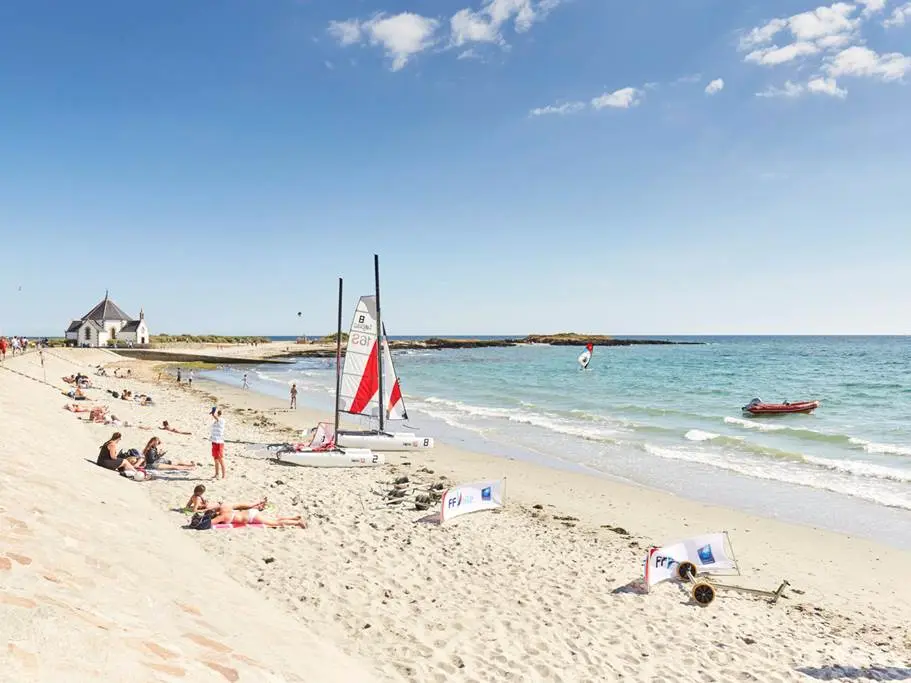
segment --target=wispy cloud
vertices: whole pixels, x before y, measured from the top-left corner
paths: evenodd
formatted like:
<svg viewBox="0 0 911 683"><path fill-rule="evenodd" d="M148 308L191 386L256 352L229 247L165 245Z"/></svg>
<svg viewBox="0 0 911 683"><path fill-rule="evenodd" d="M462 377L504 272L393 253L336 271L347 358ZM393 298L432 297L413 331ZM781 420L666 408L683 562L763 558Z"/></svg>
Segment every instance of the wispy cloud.
<svg viewBox="0 0 911 683"><path fill-rule="evenodd" d="M534 117L549 115L566 115L578 113L590 108L595 111L606 109L629 109L640 104L644 96L644 91L638 88L630 87L625 87L612 92L608 92L593 98L587 102L581 101L573 101L555 104L533 109L529 112L529 116Z"/></svg>
<svg viewBox="0 0 911 683"><path fill-rule="evenodd" d="M535 117L551 115L565 115L579 112L585 109L586 105L582 102L575 101L556 105L549 105L544 107L532 109L529 113L530 117Z"/></svg>
<svg viewBox="0 0 911 683"><path fill-rule="evenodd" d="M704 90L707 95L713 95L719 92L724 89L725 84L723 78L717 78L708 83Z"/></svg>
<svg viewBox="0 0 911 683"><path fill-rule="evenodd" d="M400 70L416 55L438 45L448 48L456 48L485 43L507 46L503 33L508 25L517 33L527 32L536 22L540 22L564 0L485 0L479 9L463 8L448 18L430 17L408 12L392 15L380 13L367 20L353 19L329 22L328 33L343 47L359 44L382 46L391 60L392 71ZM460 51L457 58L464 59L476 56L472 48ZM448 22L448 36L441 28Z"/></svg>
<svg viewBox="0 0 911 683"><path fill-rule="evenodd" d="M643 95L643 91L639 89L631 87L626 87L612 92L608 92L596 97L591 100L592 109L599 110L607 108L627 109L636 106L641 103Z"/></svg>
<svg viewBox="0 0 911 683"><path fill-rule="evenodd" d="M768 67L773 67L799 61L812 64L819 74L804 83L786 82L783 87L772 86L758 93L759 97L796 97L804 93L825 95L842 99L847 96L847 90L837 84L835 78L846 77L877 79L884 82L901 80L911 69L911 58L899 52L879 54L865 45L864 27L871 19L885 10L888 0L857 0L853 3L840 1L787 17L774 18L746 32L741 36L739 50L744 54L744 61ZM889 18L882 22L884 26L899 25L905 21L905 7L911 18L911 1L894 10ZM790 42L779 44L779 38L787 36Z"/></svg>
<svg viewBox="0 0 911 683"><path fill-rule="evenodd" d="M847 90L842 88L838 87L836 80L832 78L817 77L810 80L807 84L806 88L809 93L829 95L830 96L843 99L847 96Z"/></svg>
<svg viewBox="0 0 911 683"><path fill-rule="evenodd" d="M756 97L769 98L795 98L803 94L805 90L804 86L788 80L783 87L770 86L762 91L756 93Z"/></svg>
<svg viewBox="0 0 911 683"><path fill-rule="evenodd" d="M825 95L841 99L847 97L847 90L839 87L834 78L816 77L809 80L806 85L790 81L786 81L783 87L771 86L760 92L756 93L756 97L769 98L796 98L806 94Z"/></svg>
<svg viewBox="0 0 911 683"><path fill-rule="evenodd" d="M394 15L377 14L369 20L361 22L355 19L339 22L330 22L328 31L343 47L366 41L375 46L382 46L391 61L391 70L397 71L403 68L412 56L420 53L434 45L435 41L434 35L439 25L439 21L408 12Z"/></svg>
<svg viewBox="0 0 911 683"><path fill-rule="evenodd" d="M887 28L894 28L904 26L907 22L911 21L911 2L906 2L905 4L894 9L890 17L883 22L883 26Z"/></svg>
<svg viewBox="0 0 911 683"><path fill-rule="evenodd" d="M832 57L823 68L832 78L843 75L852 76L869 77L884 81L894 81L901 80L911 69L911 58L900 53L879 54L869 48L861 46L853 46Z"/></svg>

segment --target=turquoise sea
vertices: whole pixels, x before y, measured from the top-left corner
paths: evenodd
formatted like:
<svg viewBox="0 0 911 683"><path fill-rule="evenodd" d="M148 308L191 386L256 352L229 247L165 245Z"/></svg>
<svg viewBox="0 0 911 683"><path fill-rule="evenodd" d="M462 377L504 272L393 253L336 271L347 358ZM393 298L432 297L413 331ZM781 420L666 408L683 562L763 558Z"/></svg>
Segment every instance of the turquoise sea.
<svg viewBox="0 0 911 683"><path fill-rule="evenodd" d="M911 337L715 337L691 339L701 345L597 347L589 369L581 372L575 360L583 348L533 345L510 348L401 352L394 355L413 428L458 445L569 468L587 470L704 501L734 506L766 515L875 537L911 548ZM286 367L247 368L253 390L286 397L289 382L297 381L304 403L331 410L334 385L334 359L302 359ZM745 417L739 408L756 396L768 401L819 399L822 405L814 414L759 418ZM225 369L208 375L220 381L239 385L244 369Z"/></svg>

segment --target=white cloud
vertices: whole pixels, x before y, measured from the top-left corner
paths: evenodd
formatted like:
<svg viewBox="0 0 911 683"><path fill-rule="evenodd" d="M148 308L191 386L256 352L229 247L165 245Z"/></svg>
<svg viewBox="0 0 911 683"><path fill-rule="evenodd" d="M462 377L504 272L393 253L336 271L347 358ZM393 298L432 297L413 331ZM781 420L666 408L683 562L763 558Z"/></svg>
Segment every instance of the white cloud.
<svg viewBox="0 0 911 683"><path fill-rule="evenodd" d="M775 65L791 61L799 57L815 54L822 50L838 48L848 44L856 35L864 19L855 15L859 6L843 2L836 2L831 5L823 6L785 18L776 18L759 27L754 28L740 39L740 50L747 52L745 61L768 65ZM771 44L774 38L786 30L794 41L781 47L776 44ZM861 0L866 6L865 12L884 4L885 0Z"/></svg>
<svg viewBox="0 0 911 683"><path fill-rule="evenodd" d="M705 93L709 95L713 95L723 90L725 84L723 79L718 78L711 81L705 88Z"/></svg>
<svg viewBox="0 0 911 683"><path fill-rule="evenodd" d="M330 21L328 31L330 35L338 41L341 46L348 46L360 42L361 38L361 25L359 21L353 19L345 21Z"/></svg>
<svg viewBox="0 0 911 683"><path fill-rule="evenodd" d="M599 110L606 108L620 108L624 109L636 106L641 102L642 93L639 89L631 87L626 87L613 92L604 94L591 100L591 105L594 109Z"/></svg>
<svg viewBox="0 0 911 683"><path fill-rule="evenodd" d="M892 81L901 80L906 73L911 72L911 57L898 53L879 54L866 47L858 46L852 46L837 54L825 64L824 69L827 74L834 78L842 75L877 78L883 81Z"/></svg>
<svg viewBox="0 0 911 683"><path fill-rule="evenodd" d="M907 22L911 21L911 2L908 2L903 5L894 9L890 17L883 22L883 26L887 28L899 27L903 26Z"/></svg>
<svg viewBox="0 0 911 683"><path fill-rule="evenodd" d="M570 102L558 105L551 105L541 108L534 108L528 115L535 117L549 115L564 115L576 113L585 109L585 103L581 102Z"/></svg>
<svg viewBox="0 0 911 683"><path fill-rule="evenodd" d="M457 57L458 60L480 59L480 56L476 53L474 49L468 49L461 52Z"/></svg>
<svg viewBox="0 0 911 683"><path fill-rule="evenodd" d="M783 89L772 86L763 91L756 93L756 97L771 98L777 98L781 97L790 98L794 98L800 96L804 91L804 86L792 82L789 80L785 82Z"/></svg>
<svg viewBox="0 0 911 683"><path fill-rule="evenodd" d="M782 88L770 86L766 90L756 93L756 97L771 98L796 98L806 93L813 94L821 94L842 99L847 96L847 90L839 87L835 79L816 76L805 85L787 80Z"/></svg>
<svg viewBox="0 0 911 683"><path fill-rule="evenodd" d="M438 20L407 12L394 15L377 14L370 20L363 22L354 19L341 22L334 21L330 23L328 31L343 47L366 41L375 46L382 46L386 53L392 60L391 70L397 71L403 68L412 56L426 50L436 42L434 36L439 26Z"/></svg>
<svg viewBox="0 0 911 683"><path fill-rule="evenodd" d="M839 88L835 79L831 78L816 77L810 80L806 85L807 92L815 94L823 94L843 99L847 96L847 89Z"/></svg>
<svg viewBox="0 0 911 683"><path fill-rule="evenodd" d="M558 6L563 0L486 0L484 6L476 11L466 8L455 13L450 20L451 35L450 41L453 46L460 46L471 42L504 44L504 40L501 31L503 26L512 20L516 32L520 33L528 31L535 22L543 20L551 10Z"/></svg>
<svg viewBox="0 0 911 683"><path fill-rule="evenodd" d="M702 73L694 73L678 77L674 82L674 84L687 84L699 82L702 78Z"/></svg>
<svg viewBox="0 0 911 683"><path fill-rule="evenodd" d="M859 4L864 5L863 14L865 16L869 16L881 12L885 7L887 0L857 0Z"/></svg>
<svg viewBox="0 0 911 683"><path fill-rule="evenodd" d="M820 49L815 43L809 42L795 42L783 47L775 45L765 48L758 49L746 55L745 61L770 66L776 65L791 61L801 56L811 55L820 51ZM836 36L830 36L829 38L838 37Z"/></svg>

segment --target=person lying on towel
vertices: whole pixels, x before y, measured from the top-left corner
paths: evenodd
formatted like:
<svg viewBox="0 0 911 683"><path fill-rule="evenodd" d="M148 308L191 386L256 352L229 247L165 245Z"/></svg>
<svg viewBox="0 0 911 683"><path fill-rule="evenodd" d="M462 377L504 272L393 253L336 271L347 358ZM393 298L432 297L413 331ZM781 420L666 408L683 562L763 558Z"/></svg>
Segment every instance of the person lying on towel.
<svg viewBox="0 0 911 683"><path fill-rule="evenodd" d="M250 525L260 525L272 528L289 527L306 528L307 524L300 515L289 517L274 517L265 515L262 511L266 504L266 499L254 505L241 504L237 505L218 504L210 507L205 513L206 517L210 518L212 526L223 524L238 527Z"/></svg>

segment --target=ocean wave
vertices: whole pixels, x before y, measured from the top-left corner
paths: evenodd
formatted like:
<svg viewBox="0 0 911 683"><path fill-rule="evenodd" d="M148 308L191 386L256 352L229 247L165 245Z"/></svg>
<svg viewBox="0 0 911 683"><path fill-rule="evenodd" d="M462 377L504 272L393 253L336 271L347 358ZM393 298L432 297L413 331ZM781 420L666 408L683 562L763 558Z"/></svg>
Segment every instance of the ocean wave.
<svg viewBox="0 0 911 683"><path fill-rule="evenodd" d="M484 407L437 397L428 397L417 401L412 401L411 406L432 416L436 413L441 414L439 407L454 411L456 415L505 420L510 422L538 427L557 433L581 438L591 441L597 441L609 443L617 443L613 436L622 433L619 429L612 427L595 427L577 424L553 414L527 411L515 409Z"/></svg>
<svg viewBox="0 0 911 683"><path fill-rule="evenodd" d="M718 458L708 452L661 447L647 443L642 445L645 452L661 458L696 463L759 479L775 481L829 491L862 499L886 506L911 510L911 498L889 491L878 489L863 477L856 477L846 481L839 478L823 479L811 470L805 471L798 470L792 466L771 467L766 463L758 462L754 463ZM848 476L854 473L844 472L833 472L837 478L841 474Z"/></svg>
<svg viewBox="0 0 911 683"><path fill-rule="evenodd" d="M911 457L911 447L891 444L874 442L854 437L849 437L848 440L852 445L862 448L865 452L873 454L897 455Z"/></svg>
<svg viewBox="0 0 911 683"><path fill-rule="evenodd" d="M728 424L763 432L777 432L799 438L845 446L855 449L859 449L871 454L894 455L911 457L911 446L898 445L886 443L879 443L856 437L840 434L827 433L800 427L760 422L726 416L723 421Z"/></svg>
<svg viewBox="0 0 911 683"><path fill-rule="evenodd" d="M688 440L697 442L708 441L719 438L722 435L714 433L707 432L697 429L691 429L685 433L684 437Z"/></svg>

